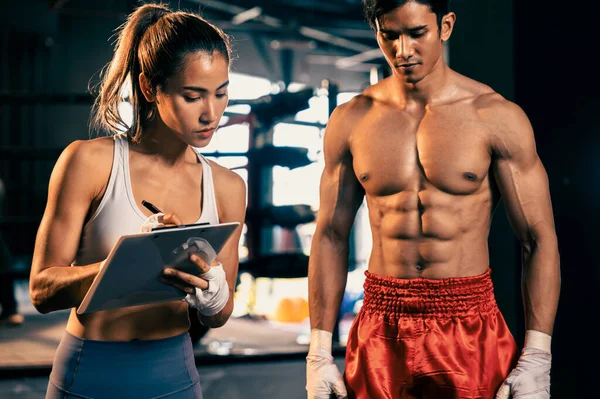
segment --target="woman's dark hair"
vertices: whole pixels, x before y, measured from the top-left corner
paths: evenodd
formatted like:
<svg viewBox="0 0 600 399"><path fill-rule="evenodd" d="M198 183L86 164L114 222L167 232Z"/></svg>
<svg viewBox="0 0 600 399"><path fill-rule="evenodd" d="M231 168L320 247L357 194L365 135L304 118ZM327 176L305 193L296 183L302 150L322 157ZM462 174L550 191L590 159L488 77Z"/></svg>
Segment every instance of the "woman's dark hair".
<svg viewBox="0 0 600 399"><path fill-rule="evenodd" d="M448 13L450 0L363 0L364 12L366 18L372 28L377 30L377 23L383 15L411 1L421 4L429 6L432 12L436 14L437 24L440 29L442 17Z"/></svg>
<svg viewBox="0 0 600 399"><path fill-rule="evenodd" d="M192 53L201 52L211 55L218 53L230 63L231 51L229 37L220 29L196 14L181 11L173 12L164 4L145 4L133 11L119 28L113 59L103 69L98 94L94 106L93 125L98 128L103 128L113 133L127 130L132 141L137 142L141 139L142 129L146 123L154 118L156 110L153 104L146 101L139 84L139 73L144 73L154 91L163 87L171 76L180 71L184 64L186 56ZM133 119L130 127L122 118L118 108L123 99L123 90L129 83L131 88L128 100L133 108Z"/></svg>

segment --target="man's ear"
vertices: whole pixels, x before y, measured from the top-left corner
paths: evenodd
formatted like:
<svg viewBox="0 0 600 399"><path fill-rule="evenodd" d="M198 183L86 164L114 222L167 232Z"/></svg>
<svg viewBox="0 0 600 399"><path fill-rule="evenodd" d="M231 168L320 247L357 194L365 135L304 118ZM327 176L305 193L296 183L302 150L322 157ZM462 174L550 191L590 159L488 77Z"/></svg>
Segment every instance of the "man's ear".
<svg viewBox="0 0 600 399"><path fill-rule="evenodd" d="M449 14L444 15L441 21L441 39L443 42L448 41L452 33L456 20L456 15L452 12L447 13Z"/></svg>
<svg viewBox="0 0 600 399"><path fill-rule="evenodd" d="M139 84L142 92L146 100L146 101L150 103L155 101L156 100L156 96L147 78L144 74L145 73L140 73L139 76Z"/></svg>

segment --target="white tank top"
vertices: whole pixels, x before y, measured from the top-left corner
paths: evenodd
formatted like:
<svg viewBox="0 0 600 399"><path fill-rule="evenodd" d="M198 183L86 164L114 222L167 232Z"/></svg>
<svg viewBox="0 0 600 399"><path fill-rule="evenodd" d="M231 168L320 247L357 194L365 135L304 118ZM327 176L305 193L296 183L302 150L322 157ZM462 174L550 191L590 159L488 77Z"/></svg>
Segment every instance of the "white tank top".
<svg viewBox="0 0 600 399"><path fill-rule="evenodd" d="M83 228L79 246L73 265L85 265L102 261L107 257L110 251L120 236L128 234L136 234L140 232L140 227L147 218L135 202L131 187L129 164L129 148L126 134L125 133L114 136L114 150L112 170L105 193L97 209L90 219ZM218 224L219 222L213 183L212 170L208 161L199 153L195 150L203 169L202 186L202 212L200 218L196 223L203 223Z"/></svg>

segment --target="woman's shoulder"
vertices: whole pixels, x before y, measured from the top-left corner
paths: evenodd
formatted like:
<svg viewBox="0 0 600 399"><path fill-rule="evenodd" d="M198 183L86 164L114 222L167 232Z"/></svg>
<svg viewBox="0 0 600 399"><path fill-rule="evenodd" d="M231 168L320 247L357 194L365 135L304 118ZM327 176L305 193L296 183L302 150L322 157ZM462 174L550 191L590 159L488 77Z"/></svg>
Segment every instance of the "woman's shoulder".
<svg viewBox="0 0 600 399"><path fill-rule="evenodd" d="M233 171L213 161L209 161L211 165L213 173L213 183L217 208L219 211L219 219L221 222L236 221L243 222L246 205L246 184L243 178Z"/></svg>
<svg viewBox="0 0 600 399"><path fill-rule="evenodd" d="M114 144L114 139L111 135L106 137L101 137L90 139L83 139L72 141L65 149L62 153L84 159L92 156L97 157L109 157L112 159Z"/></svg>
<svg viewBox="0 0 600 399"><path fill-rule="evenodd" d="M215 193L215 197L220 209L245 208L246 196L246 184L243 178L233 171L221 165L214 161L209 160L213 175L213 184ZM224 219L224 215L220 215L220 219Z"/></svg>
<svg viewBox="0 0 600 399"><path fill-rule="evenodd" d="M243 179L240 175L229 169L221 165L216 162L211 160L207 160L211 166L212 171L213 175L213 179L215 186L224 187L228 187L234 189L245 189L245 183Z"/></svg>
<svg viewBox="0 0 600 399"><path fill-rule="evenodd" d="M76 140L67 145L55 163L50 180L49 195L56 195L60 192L66 193L74 201L86 200L96 197L106 185L112 169L112 138L97 138L99 139Z"/></svg>
<svg viewBox="0 0 600 399"><path fill-rule="evenodd" d="M62 164L65 169L75 171L79 174L94 171L89 177L101 175L107 169L109 174L112 164L114 141L114 137L100 137L100 138L76 140L70 143L63 151L57 163Z"/></svg>

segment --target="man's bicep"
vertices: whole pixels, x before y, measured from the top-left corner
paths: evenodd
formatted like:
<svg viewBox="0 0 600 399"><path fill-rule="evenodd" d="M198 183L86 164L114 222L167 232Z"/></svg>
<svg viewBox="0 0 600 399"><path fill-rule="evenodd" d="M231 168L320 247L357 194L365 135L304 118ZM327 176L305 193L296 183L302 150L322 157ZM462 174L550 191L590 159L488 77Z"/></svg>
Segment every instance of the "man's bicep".
<svg viewBox="0 0 600 399"><path fill-rule="evenodd" d="M508 161L499 161L495 173L497 181L510 222L518 237L523 243L536 238L537 232L541 229L554 229L554 223L547 174L539 158L536 163L523 171Z"/></svg>
<svg viewBox="0 0 600 399"><path fill-rule="evenodd" d="M351 129L348 125L349 110L346 104L337 108L332 115L325 132L323 149L325 165L320 183L320 206L318 214L317 228L323 230L333 230L334 233L345 236L350 232L356 213L364 198L364 190L356 178L353 167L353 160L349 144L349 136Z"/></svg>
<svg viewBox="0 0 600 399"><path fill-rule="evenodd" d="M321 229L328 230L344 238L349 234L358 209L362 203L364 196L364 192L357 180L351 165L349 161L340 160L326 165L321 178L320 187L320 204L317 227Z"/></svg>
<svg viewBox="0 0 600 399"><path fill-rule="evenodd" d="M537 153L533 131L528 119L520 108L512 105L511 116L508 120L507 127L497 139L493 165L495 178L503 200L507 214L515 232L522 243L537 239L539 234L546 231L554 231L554 224L547 173Z"/></svg>

